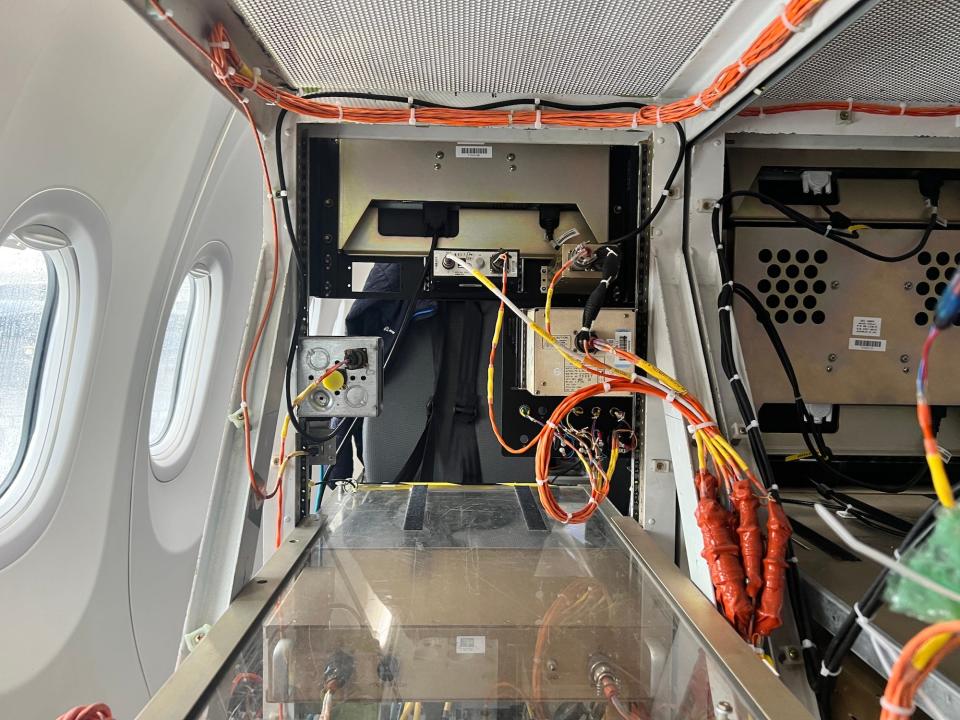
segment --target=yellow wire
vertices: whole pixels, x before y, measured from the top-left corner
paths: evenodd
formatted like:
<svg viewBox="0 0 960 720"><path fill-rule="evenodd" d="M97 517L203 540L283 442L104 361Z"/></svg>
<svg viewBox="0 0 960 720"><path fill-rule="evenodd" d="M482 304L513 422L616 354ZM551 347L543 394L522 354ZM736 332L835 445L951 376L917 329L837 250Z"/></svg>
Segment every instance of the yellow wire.
<svg viewBox="0 0 960 720"><path fill-rule="evenodd" d="M955 506L955 501L949 479L939 452L934 451L926 453L926 459L930 472L933 485L939 500L946 507L951 508Z"/></svg>
<svg viewBox="0 0 960 720"><path fill-rule="evenodd" d="M422 704L420 702L416 702L414 706L413 715L413 720L420 720L422 708Z"/></svg>
<svg viewBox="0 0 960 720"><path fill-rule="evenodd" d="M409 716L413 706L413 702L405 702L403 705L402 711L399 717L399 720L407 720Z"/></svg>
<svg viewBox="0 0 960 720"><path fill-rule="evenodd" d="M952 633L942 633L931 638L924 643L917 651L912 661L913 666L918 670L923 670L934 656L940 651L953 635Z"/></svg>

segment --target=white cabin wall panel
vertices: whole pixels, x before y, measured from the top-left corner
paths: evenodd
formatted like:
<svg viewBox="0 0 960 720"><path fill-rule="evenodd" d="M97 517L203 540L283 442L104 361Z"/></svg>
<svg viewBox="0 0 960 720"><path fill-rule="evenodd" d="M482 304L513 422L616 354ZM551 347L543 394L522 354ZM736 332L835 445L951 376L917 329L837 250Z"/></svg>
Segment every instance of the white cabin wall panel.
<svg viewBox="0 0 960 720"><path fill-rule="evenodd" d="M146 437L144 392L166 295L177 290L172 277L183 239L183 212L213 151L216 138L230 110L226 102L125 4L110 0L37 0L5 9L0 30L0 63L9 75L0 98L0 223L31 195L50 187L74 187L88 194L105 211L110 235L97 240L108 245L112 263L102 341L94 362L86 407L67 408L58 441L74 446L72 462L49 471L69 474L60 504L42 535L18 560L0 570L0 604L8 619L3 630L5 651L0 657L0 693L5 717L53 717L70 705L105 700L120 717L132 717L149 696L132 628L128 566L137 563L135 579L156 605L184 603L194 563L196 537L187 540L179 553L138 543L130 557L132 483L148 480L135 467L138 436ZM209 452L196 455L209 468L187 479L194 484L190 501L205 509L213 470ZM250 272L232 285L242 315L246 311ZM232 380L236 359L225 349L221 371ZM260 243L259 220L253 233L235 241L252 241L251 253L255 259ZM245 197L259 215L260 196L247 191ZM173 633L173 654L182 619L163 631ZM250 163L231 163L231 171L250 173ZM218 421L206 436L216 442L223 424ZM222 400L206 404L213 414L223 413ZM137 537L150 526L137 521L131 528ZM233 345L243 328L234 313ZM146 643L147 665L153 669L153 644ZM192 517L188 525L195 534L203 521ZM247 185L257 189L260 177L254 174ZM136 518L149 521L149 506ZM170 618L157 618L157 632Z"/></svg>

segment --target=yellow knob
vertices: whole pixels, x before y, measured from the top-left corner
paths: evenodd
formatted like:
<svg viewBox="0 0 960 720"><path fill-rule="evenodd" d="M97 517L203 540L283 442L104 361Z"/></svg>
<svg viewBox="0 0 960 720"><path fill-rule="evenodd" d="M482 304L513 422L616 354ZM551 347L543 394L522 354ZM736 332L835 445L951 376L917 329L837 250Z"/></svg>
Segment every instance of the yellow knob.
<svg viewBox="0 0 960 720"><path fill-rule="evenodd" d="M337 370L322 380L322 384L324 388L332 392L340 390L345 385L345 375L342 371Z"/></svg>

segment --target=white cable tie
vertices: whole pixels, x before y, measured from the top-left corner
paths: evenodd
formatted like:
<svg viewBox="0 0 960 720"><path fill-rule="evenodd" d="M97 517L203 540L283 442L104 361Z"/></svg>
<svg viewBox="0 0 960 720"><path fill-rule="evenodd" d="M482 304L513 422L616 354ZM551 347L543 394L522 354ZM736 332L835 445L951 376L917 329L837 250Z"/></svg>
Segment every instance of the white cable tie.
<svg viewBox="0 0 960 720"><path fill-rule="evenodd" d="M698 94L693 103L695 107L699 108L703 107L702 95L702 91L700 94Z"/></svg>
<svg viewBox="0 0 960 720"><path fill-rule="evenodd" d="M609 393L611 391L612 387L611 382L607 381L603 383L604 391L605 393Z"/></svg>
<svg viewBox="0 0 960 720"><path fill-rule="evenodd" d="M786 563L787 562L791 564L797 565L799 564L799 560L796 556L792 556L792 557L786 559Z"/></svg>
<svg viewBox="0 0 960 720"><path fill-rule="evenodd" d="M724 312L724 311L728 312L732 312L732 306L730 305L726 305L718 308L719 311Z"/></svg>
<svg viewBox="0 0 960 720"><path fill-rule="evenodd" d="M638 119L639 111L633 113L631 125L631 129L637 130L638 126Z"/></svg>
<svg viewBox="0 0 960 720"><path fill-rule="evenodd" d="M243 104L249 104L249 98L245 96L240 98L240 102Z"/></svg>
<svg viewBox="0 0 960 720"><path fill-rule="evenodd" d="M739 374L737 373L736 373L731 376L728 379L730 383L736 382L740 382L741 378Z"/></svg>
<svg viewBox="0 0 960 720"><path fill-rule="evenodd" d="M598 504L595 498L594 498L592 494L588 499L588 505L592 504L596 506L598 505Z"/></svg>
<svg viewBox="0 0 960 720"><path fill-rule="evenodd" d="M779 488L778 484L774 483L770 485L768 489L773 492L779 492Z"/></svg>
<svg viewBox="0 0 960 720"><path fill-rule="evenodd" d="M227 420L239 429L243 429L244 425L244 409L247 405L242 402L240 408L227 416Z"/></svg>
<svg viewBox="0 0 960 720"><path fill-rule="evenodd" d="M899 549L894 549L892 553L892 555L897 562L902 562L902 557L900 552Z"/></svg>
<svg viewBox="0 0 960 720"><path fill-rule="evenodd" d="M758 118L761 119L765 117L763 105L758 108Z"/></svg>
<svg viewBox="0 0 960 720"><path fill-rule="evenodd" d="M229 66L227 67L226 76L230 77L236 74L236 70L233 66Z"/></svg>
<svg viewBox="0 0 960 720"><path fill-rule="evenodd" d="M801 647L804 649L815 649L816 647L815 643L808 638L804 638L801 643Z"/></svg>
<svg viewBox="0 0 960 720"><path fill-rule="evenodd" d="M536 478L536 484L541 487L547 484L547 480L546 479Z"/></svg>
<svg viewBox="0 0 960 720"><path fill-rule="evenodd" d="M737 62L738 66L738 70L741 75L745 74L750 70L745 63L743 63L742 59L738 57Z"/></svg>
<svg viewBox="0 0 960 720"><path fill-rule="evenodd" d="M566 525L567 524L569 523L572 517L572 515L570 512L566 511L566 516L564 520L562 520L562 523Z"/></svg>
<svg viewBox="0 0 960 720"><path fill-rule="evenodd" d="M911 703L910 707L906 708L900 706L886 699L885 695L880 697L880 704L883 709L888 712L901 717L911 717L914 713L916 708L915 704Z"/></svg>
<svg viewBox="0 0 960 720"><path fill-rule="evenodd" d="M539 98L535 98L534 102L536 114L535 119L535 129L542 129L542 118Z"/></svg>
<svg viewBox="0 0 960 720"><path fill-rule="evenodd" d="M852 609L857 619L856 621L859 626L863 628L867 628L871 623L871 619L864 615L859 607L859 603L855 602Z"/></svg>
<svg viewBox="0 0 960 720"><path fill-rule="evenodd" d="M212 48L218 48L226 50L230 48L230 44L229 41L213 41L208 44Z"/></svg>
<svg viewBox="0 0 960 720"><path fill-rule="evenodd" d="M853 98L848 98L847 101L848 105L847 110L848 113L852 113L853 111L854 102Z"/></svg>
<svg viewBox="0 0 960 720"><path fill-rule="evenodd" d="M338 109L338 122L342 123L344 119L344 115L343 108L342 104L338 102L337 104L336 102L336 106Z"/></svg>
<svg viewBox="0 0 960 720"><path fill-rule="evenodd" d="M735 287L735 282L731 280L723 284L730 287Z"/></svg>
<svg viewBox="0 0 960 720"><path fill-rule="evenodd" d="M603 278L600 282L605 286L603 287L608 287L610 282L611 282L612 278Z"/></svg>
<svg viewBox="0 0 960 720"><path fill-rule="evenodd" d="M721 243L719 243L716 245L716 249L718 250L722 250L724 247L725 246Z"/></svg>
<svg viewBox="0 0 960 720"><path fill-rule="evenodd" d="M672 390L670 390L665 394L664 401L668 403L673 403L676 399L676 393Z"/></svg>
<svg viewBox="0 0 960 720"><path fill-rule="evenodd" d="M614 250L612 246L608 246L607 250L607 254L609 255L613 255L614 257L618 257L618 253Z"/></svg>
<svg viewBox="0 0 960 720"><path fill-rule="evenodd" d="M173 11L169 9L164 9L162 13L157 13L154 8L153 14L154 18L158 21L166 21L173 17Z"/></svg>
<svg viewBox="0 0 960 720"><path fill-rule="evenodd" d="M753 419L746 427L745 430L749 432L750 430L755 429L759 429L759 424L757 419Z"/></svg>
<svg viewBox="0 0 960 720"><path fill-rule="evenodd" d="M663 125L661 118L661 108L658 104L655 108L655 113L656 127L660 129Z"/></svg>
<svg viewBox="0 0 960 720"><path fill-rule="evenodd" d="M513 125L513 111L511 110L509 111L508 112L508 127L512 127Z"/></svg>
<svg viewBox="0 0 960 720"><path fill-rule="evenodd" d="M824 661L821 661L820 676L825 677L837 677L842 673L842 668L837 669L836 671L832 671L827 668Z"/></svg>
<svg viewBox="0 0 960 720"><path fill-rule="evenodd" d="M551 429L555 430L557 429L557 425L552 420L548 419L545 423L546 426Z"/></svg>
<svg viewBox="0 0 960 720"><path fill-rule="evenodd" d="M632 373L630 378L630 382L634 383L638 383L644 380L640 375L636 373Z"/></svg>
<svg viewBox="0 0 960 720"><path fill-rule="evenodd" d="M670 195L671 191L669 188L666 188L662 189L661 194L662 196L666 197Z"/></svg>
<svg viewBox="0 0 960 720"><path fill-rule="evenodd" d="M833 229L832 225L828 223L826 226L826 229L824 233L824 237L829 237L830 231L831 233Z"/></svg>
<svg viewBox="0 0 960 720"><path fill-rule="evenodd" d="M408 104L410 112L408 123L411 125L416 125L416 118L414 104L413 106L414 101L412 97L408 97Z"/></svg>
<svg viewBox="0 0 960 720"><path fill-rule="evenodd" d="M251 91L255 91L258 86L260 82L262 73L260 67L253 67L252 70L253 79L252 80Z"/></svg>
<svg viewBox="0 0 960 720"><path fill-rule="evenodd" d="M904 116L906 113L907 105L906 103L901 101L899 104L900 110L899 116Z"/></svg>
<svg viewBox="0 0 960 720"><path fill-rule="evenodd" d="M692 435L701 430L711 427L718 427L716 422L712 421L708 421L697 424L692 424L688 426L688 432Z"/></svg>
<svg viewBox="0 0 960 720"><path fill-rule="evenodd" d="M779 17L785 29L794 34L800 30L799 26L793 24L788 20L786 15L787 7L788 6L784 5Z"/></svg>

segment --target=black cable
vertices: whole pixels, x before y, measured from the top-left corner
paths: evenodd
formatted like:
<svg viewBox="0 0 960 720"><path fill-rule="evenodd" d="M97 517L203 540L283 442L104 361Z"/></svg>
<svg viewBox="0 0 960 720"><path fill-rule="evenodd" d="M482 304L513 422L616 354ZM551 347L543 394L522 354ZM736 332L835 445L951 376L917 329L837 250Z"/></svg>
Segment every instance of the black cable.
<svg viewBox="0 0 960 720"><path fill-rule="evenodd" d="M652 210L639 224L636 228L621 236L602 244L616 245L632 238L637 237L650 225L657 216L663 207L686 155L687 143L686 134L681 123L672 123L678 135L679 144L677 157L666 182L655 205Z"/></svg>
<svg viewBox="0 0 960 720"><path fill-rule="evenodd" d="M824 653L820 680L817 690L818 697L828 704L842 660L852 647L861 631L856 610L851 609L838 630L834 634ZM902 557L921 542L932 528L936 519L936 512L940 505L939 500L934 500L903 539L898 547L897 554ZM885 567L877 576L855 605L864 617L872 618L883 604L883 594L890 571ZM960 484L953 486L954 493L960 492Z"/></svg>

